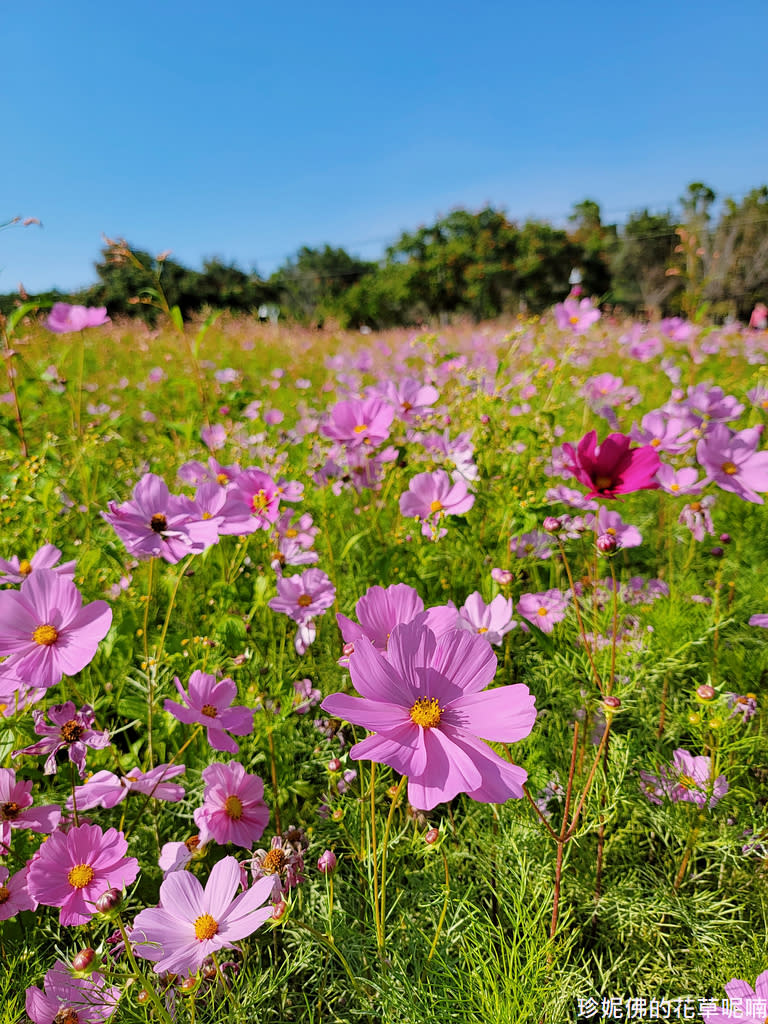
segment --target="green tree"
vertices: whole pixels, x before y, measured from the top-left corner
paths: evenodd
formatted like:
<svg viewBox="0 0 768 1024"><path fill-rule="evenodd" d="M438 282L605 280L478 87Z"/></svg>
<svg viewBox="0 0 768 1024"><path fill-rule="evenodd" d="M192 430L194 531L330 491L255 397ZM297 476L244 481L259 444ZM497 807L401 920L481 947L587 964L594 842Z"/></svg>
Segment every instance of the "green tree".
<svg viewBox="0 0 768 1024"><path fill-rule="evenodd" d="M745 320L757 301L765 301L768 296L768 187L764 185L749 192L740 203L727 198L720 218L713 232L707 279L704 288L705 297L717 304L720 312L734 314Z"/></svg>
<svg viewBox="0 0 768 1024"><path fill-rule="evenodd" d="M286 315L302 321L313 319L321 321L324 317L336 314L341 296L349 289L375 268L375 264L352 257L345 249L325 245L321 250L304 246L271 276L269 284Z"/></svg>
<svg viewBox="0 0 768 1024"><path fill-rule="evenodd" d="M681 290L680 269L675 251L679 243L676 222L671 213L653 214L646 209L631 214L619 234L618 246L612 260L614 298L632 311L642 309L649 315L657 315L674 294Z"/></svg>
<svg viewBox="0 0 768 1024"><path fill-rule="evenodd" d="M569 238L581 248L577 269L581 271L583 288L587 295L603 296L610 292L612 285L611 260L618 246L617 225L603 225L600 205L590 198L573 205L573 211L569 218L570 229Z"/></svg>

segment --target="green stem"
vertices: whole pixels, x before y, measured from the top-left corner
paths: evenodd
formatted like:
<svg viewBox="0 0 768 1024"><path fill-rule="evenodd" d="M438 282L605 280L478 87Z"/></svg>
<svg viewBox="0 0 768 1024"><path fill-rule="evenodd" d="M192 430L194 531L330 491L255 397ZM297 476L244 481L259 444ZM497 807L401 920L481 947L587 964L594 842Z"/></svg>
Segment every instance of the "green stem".
<svg viewBox="0 0 768 1024"><path fill-rule="evenodd" d="M427 963L431 960L436 950L439 938L441 934L447 912L450 893L450 878L447 857L444 851L440 850L444 864L445 882L445 893L443 905L435 934L427 959Z"/></svg>
<svg viewBox="0 0 768 1024"><path fill-rule="evenodd" d="M371 829L371 848L373 871L374 901L373 900L375 926L379 953L383 951L383 937L379 914L378 870L377 859L377 844L375 810L375 774L376 762L371 762L370 781L370 807Z"/></svg>
<svg viewBox="0 0 768 1024"><path fill-rule="evenodd" d="M382 842L381 883L380 922L381 934L381 948L383 949L385 941L386 921L386 887L387 883L386 870L389 834L395 810L399 802L407 777L402 775L392 800L386 822Z"/></svg>
<svg viewBox="0 0 768 1024"><path fill-rule="evenodd" d="M117 922L125 947L126 952L134 975L136 979L148 993L161 1020L169 1024L174 1024L172 1019L162 1002L158 994L152 985L147 985L146 980L137 965L130 941L120 915L118 913Z"/></svg>

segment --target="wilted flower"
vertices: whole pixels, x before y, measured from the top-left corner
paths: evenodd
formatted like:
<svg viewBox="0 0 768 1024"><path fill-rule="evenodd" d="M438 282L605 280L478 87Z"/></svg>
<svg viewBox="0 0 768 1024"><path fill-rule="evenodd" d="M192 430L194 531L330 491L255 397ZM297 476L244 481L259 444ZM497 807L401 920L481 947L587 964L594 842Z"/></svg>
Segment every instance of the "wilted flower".
<svg viewBox="0 0 768 1024"><path fill-rule="evenodd" d="M33 710L34 732L47 738L29 746L13 752L12 756L48 754L43 770L45 774L56 774L56 755L59 750L66 749L69 759L77 766L81 779L85 774L86 748L103 749L110 745L109 732L96 731L93 727L95 720L93 709L86 704L77 712L72 701L59 705L52 705L47 712L52 725L46 725L43 711Z"/></svg>

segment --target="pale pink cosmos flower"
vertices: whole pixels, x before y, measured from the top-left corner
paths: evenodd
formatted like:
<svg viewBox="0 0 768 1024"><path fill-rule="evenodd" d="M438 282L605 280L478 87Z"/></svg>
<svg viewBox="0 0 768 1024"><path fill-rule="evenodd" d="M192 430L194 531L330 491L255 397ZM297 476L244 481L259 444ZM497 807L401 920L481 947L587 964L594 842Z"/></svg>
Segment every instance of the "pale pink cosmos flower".
<svg viewBox="0 0 768 1024"><path fill-rule="evenodd" d="M715 531L710 511L716 500L714 495L707 495L699 500L694 500L684 506L678 518L678 522L688 527L696 541L700 542L704 540L705 533L714 536Z"/></svg>
<svg viewBox="0 0 768 1024"><path fill-rule="evenodd" d="M117 1008L121 993L118 987L108 985L104 977L97 970L84 977L74 977L67 965L57 960L55 964L45 975L42 990L34 986L27 988L25 1006L28 1017L36 1024L102 1024L113 1015Z"/></svg>
<svg viewBox="0 0 768 1024"><path fill-rule="evenodd" d="M228 856L217 862L211 870L205 889L195 876L186 871L172 872L162 883L160 889L160 906L141 911L135 919L130 937L136 955L156 962L154 970L158 973L170 972L185 975L196 974L207 958L219 950L233 948L236 942L251 934L272 916L272 905L263 906L272 893L272 879L267 876L236 897L242 882L241 868L234 857Z"/></svg>
<svg viewBox="0 0 768 1024"><path fill-rule="evenodd" d="M286 614L299 624L305 624L316 615L321 614L335 602L335 588L326 574L321 570L313 568L289 577L278 577L276 581L278 594L268 602L269 607L274 611Z"/></svg>
<svg viewBox="0 0 768 1024"><path fill-rule="evenodd" d="M33 799L31 793L33 785L31 781L16 781L16 772L12 769L0 768L0 855L6 855L10 847L11 829L29 829L35 832L48 834L54 831L58 825L61 815L61 808L57 805L49 805L32 807Z"/></svg>
<svg viewBox="0 0 768 1024"><path fill-rule="evenodd" d="M576 334L582 334L601 318L601 312L593 306L589 298L585 298L580 301L569 297L562 304L558 304L553 308L557 325L562 330L569 330Z"/></svg>
<svg viewBox="0 0 768 1024"><path fill-rule="evenodd" d="M12 876L6 867L0 865L0 921L8 920L14 917L22 910L35 910L38 904L30 895L27 888L27 879L28 865L26 865Z"/></svg>
<svg viewBox="0 0 768 1024"><path fill-rule="evenodd" d="M330 410L328 421L321 426L320 431L323 435L351 447L355 447L363 444L375 446L385 441L389 436L391 424L395 414L393 406L379 398L367 398L363 399L350 399L339 402Z"/></svg>
<svg viewBox="0 0 768 1024"><path fill-rule="evenodd" d="M623 549L639 546L642 542L642 537L638 529L634 525L625 523L619 513L602 506L596 515L589 515L585 517L586 524L598 537L606 535L614 539L618 547Z"/></svg>
<svg viewBox="0 0 768 1024"><path fill-rule="evenodd" d="M743 1024L765 1024L765 1012L768 1005L768 969L756 978L754 989L743 979L734 978L724 985L728 1000L729 1009L716 1010L701 1009L703 1024L733 1024L733 1020L738 1020Z"/></svg>
<svg viewBox="0 0 768 1024"><path fill-rule="evenodd" d="M50 569L63 576L74 579L76 565L75 561L70 561L56 567L56 563L61 556L61 550L51 544L44 544L29 560L25 559L19 560L18 556L14 555L8 560L0 559L0 583L21 583L34 571L40 569Z"/></svg>
<svg viewBox="0 0 768 1024"><path fill-rule="evenodd" d="M243 706L231 706L237 694L237 684L230 678L219 680L213 675L197 670L191 674L186 691L178 677L173 680L183 704L166 698L163 709L185 724L200 724L206 726L208 742L214 750L236 754L240 747L227 733L242 736L252 733L254 712Z"/></svg>
<svg viewBox="0 0 768 1024"><path fill-rule="evenodd" d="M29 894L41 904L60 908L60 923L64 926L84 924L96 913L96 901L112 886L120 889L132 883L140 873L137 858L127 857L128 845L123 833L111 828L105 833L96 825L84 824L64 832L55 832L40 847L30 863L28 877Z"/></svg>
<svg viewBox="0 0 768 1024"><path fill-rule="evenodd" d="M764 628L768 628L768 614L756 614L751 616L748 622L748 625Z"/></svg>
<svg viewBox="0 0 768 1024"><path fill-rule="evenodd" d="M401 380L390 380L385 383L382 393L384 397L390 401L397 411L398 417L407 423L413 423L418 419L433 413L432 407L439 398L439 393L433 385L425 384L414 378L405 378Z"/></svg>
<svg viewBox="0 0 768 1024"><path fill-rule="evenodd" d="M565 618L570 598L570 591L564 593L558 589L551 589L542 593L525 593L520 596L517 603L517 613L546 633L552 633L555 624Z"/></svg>
<svg viewBox="0 0 768 1024"><path fill-rule="evenodd" d="M205 787L202 807L196 809L193 816L199 831L199 839L202 846L211 840L222 846L229 842L250 850L256 840L261 837L269 821L269 810L263 800L264 787L262 779L256 775L247 774L240 762L232 761L227 764L215 762L202 772Z"/></svg>
<svg viewBox="0 0 768 1024"><path fill-rule="evenodd" d="M173 765L166 762L144 773L137 766L121 778L109 771L100 771L89 777L85 784L74 788L74 800L70 795L65 806L71 811L76 806L78 811L90 810L95 807L112 808L124 800L130 791L169 802L177 802L184 798L185 792L184 787L170 781L186 772L186 765Z"/></svg>
<svg viewBox="0 0 768 1024"><path fill-rule="evenodd" d="M455 482L444 469L417 475L411 479L408 490L400 495L399 504L401 514L406 517L416 517L436 528L437 523L449 514L461 515L469 511L474 504L474 495L469 493L466 483L461 479Z"/></svg>
<svg viewBox="0 0 768 1024"><path fill-rule="evenodd" d="M700 492L705 483L699 479L698 471L692 467L683 467L676 470L671 466L665 463L661 463L657 471L656 478L662 490L673 495L696 494Z"/></svg>
<svg viewBox="0 0 768 1024"><path fill-rule="evenodd" d="M0 591L0 655L8 655L5 668L13 671L24 682L47 688L59 682L64 674L75 675L92 660L102 639L107 635L112 619L112 611L105 601L95 601L83 607L81 594L71 580L50 569L37 569L26 578L18 591Z"/></svg>
<svg viewBox="0 0 768 1024"><path fill-rule="evenodd" d="M351 749L350 757L386 763L408 778L408 800L417 809L428 810L462 792L481 802L503 802L512 797L521 797L527 772L497 755L484 741L513 742L528 736L535 720L535 699L524 684L506 686L483 692L495 675L496 659L489 644L479 636L453 629L438 639L419 619L394 627L385 657L371 645L360 645L350 656L350 674L361 699L338 693L327 697L322 706L325 712L374 732Z"/></svg>
<svg viewBox="0 0 768 1024"><path fill-rule="evenodd" d="M110 321L105 307L94 307L90 308L79 305L72 305L62 302L58 302L53 305L50 313L45 322L48 329L55 333L62 334L75 332L91 327L103 326Z"/></svg>
<svg viewBox="0 0 768 1024"><path fill-rule="evenodd" d="M650 801L656 804L661 804L663 795L673 802L691 802L701 807L708 806L711 810L727 792L729 787L725 774L712 779L711 758L707 756L695 756L683 749L678 749L674 752L672 765L668 766L661 766L658 777L644 771L640 771L641 787Z"/></svg>
<svg viewBox="0 0 768 1024"><path fill-rule="evenodd" d="M489 604L485 603L480 593L476 591L466 599L463 606L459 609L457 625L459 629L465 629L483 636L492 645L500 645L504 636L516 626L516 622L512 617L513 601L498 594Z"/></svg>
<svg viewBox="0 0 768 1024"><path fill-rule="evenodd" d="M105 749L110 743L109 732L94 730L95 718L93 709L86 704L77 712L72 701L63 704L50 706L47 713L52 725L46 725L44 712L37 710L33 711L34 731L45 738L32 745L13 752L12 756L48 754L43 770L45 774L56 774L56 753L66 748L69 760L77 766L81 779L85 774L86 748Z"/></svg>
<svg viewBox="0 0 768 1024"><path fill-rule="evenodd" d="M733 433L724 423L716 423L698 443L696 453L698 462L706 472L705 481L713 481L722 489L736 494L744 500L763 505L763 499L757 491L768 492L768 451L756 452L763 426L754 427Z"/></svg>

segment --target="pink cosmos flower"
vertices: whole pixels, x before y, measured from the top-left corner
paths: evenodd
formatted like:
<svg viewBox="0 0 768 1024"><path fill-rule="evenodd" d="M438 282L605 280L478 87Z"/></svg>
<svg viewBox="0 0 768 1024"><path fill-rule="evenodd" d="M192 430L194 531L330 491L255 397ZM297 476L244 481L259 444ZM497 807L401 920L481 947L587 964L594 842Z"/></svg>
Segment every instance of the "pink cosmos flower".
<svg viewBox="0 0 768 1024"><path fill-rule="evenodd" d="M240 747L227 733L243 736L252 733L254 712L243 706L230 707L237 694L236 684L230 677L217 682L217 677L198 670L191 674L186 692L178 677L173 680L184 705L168 699L164 703L164 709L184 724L200 724L206 726L208 742L214 750L236 754Z"/></svg>
<svg viewBox="0 0 768 1024"><path fill-rule="evenodd" d="M274 611L288 615L299 624L307 623L313 616L322 613L333 604L335 597L335 588L326 574L322 570L311 568L300 574L288 577L278 577L276 581L278 594L268 602L269 607Z"/></svg>
<svg viewBox="0 0 768 1024"><path fill-rule="evenodd" d="M756 614L751 616L747 625L768 628L768 615L764 614Z"/></svg>
<svg viewBox="0 0 768 1024"><path fill-rule="evenodd" d="M93 730L95 720L93 709L86 704L77 712L72 702L67 702L61 705L53 705L48 710L48 716L53 725L46 725L44 713L38 710L33 711L34 723L34 732L47 738L14 752L11 756L48 754L44 768L44 774L56 774L56 753L62 749L67 749L68 758L77 766L81 779L85 774L86 748L103 749L110 745L109 732Z"/></svg>
<svg viewBox="0 0 768 1024"><path fill-rule="evenodd" d="M743 1024L765 1024L765 1012L768 1001L768 969L756 978L754 990L745 980L734 978L724 986L730 1009L716 1010L700 1010L704 1024L733 1024L733 1020L738 1020Z"/></svg>
<svg viewBox="0 0 768 1024"><path fill-rule="evenodd" d="M292 842L284 836L272 836L269 850L260 849L255 852L251 862L251 867L254 880L269 877L273 886L271 898L275 903L304 880L304 872L303 848L300 842Z"/></svg>
<svg viewBox="0 0 768 1024"><path fill-rule="evenodd" d="M71 811L76 806L79 811L89 810L95 807L112 808L124 800L131 790L153 798L171 802L177 802L184 798L185 790L179 785L169 781L185 773L185 765L162 764L144 773L137 767L132 769L127 775L120 777L108 771L100 771L91 776L84 785L75 787L73 803L72 795L67 799L66 808Z"/></svg>
<svg viewBox="0 0 768 1024"><path fill-rule="evenodd" d="M247 774L239 762L233 761L226 764L216 762L204 770L202 775L205 785L203 806L195 810L194 819L199 831L199 842L203 845L212 840L221 845L231 843L249 849L263 833L269 821L269 811L263 799L264 787L262 779L256 775Z"/></svg>
<svg viewBox="0 0 768 1024"><path fill-rule="evenodd" d="M40 847L30 863L28 878L29 894L41 904L60 908L60 923L64 926L84 924L96 913L95 902L112 886L120 889L132 883L140 872L137 858L127 857L128 844L122 833L110 828L105 834L97 825L83 824L65 833L56 832Z"/></svg>
<svg viewBox="0 0 768 1024"><path fill-rule="evenodd" d="M698 494L705 483L699 480L698 471L692 467L683 467L677 470L665 463L661 463L657 472L656 477L661 489L673 495Z"/></svg>
<svg viewBox="0 0 768 1024"><path fill-rule="evenodd" d="M227 490L227 499L222 509L226 524L219 531L224 534L239 534L248 535L262 529L267 530L279 517L279 506L282 494L278 485L270 475L258 468L249 468L241 472Z"/></svg>
<svg viewBox="0 0 768 1024"><path fill-rule="evenodd" d="M408 517L414 517L425 520L425 527L428 536L430 529L436 530L438 522L449 514L461 515L470 510L474 503L474 495L469 493L466 483L462 480L454 482L444 469L420 474L411 479L408 490L400 495L399 504L401 515Z"/></svg>
<svg viewBox="0 0 768 1024"><path fill-rule="evenodd" d="M523 769L502 759L479 738L510 743L528 736L535 720L535 699L522 683L480 693L493 679L497 662L489 644L479 636L453 629L438 639L419 619L393 628L386 658L371 645L360 645L350 656L350 675L361 699L338 693L327 697L321 708L332 715L375 732L350 750L350 757L386 763L408 778L408 799L415 808L428 810L462 792L481 802L500 802L523 795L522 786L528 775Z"/></svg>
<svg viewBox="0 0 768 1024"><path fill-rule="evenodd" d="M63 576L73 579L76 565L75 561L66 562L59 566L55 564L61 556L61 550L51 544L44 544L29 560L25 559L19 560L18 556L14 555L8 560L0 559L0 582L15 583L21 583L34 571L40 569L51 569Z"/></svg>
<svg viewBox="0 0 768 1024"><path fill-rule="evenodd" d="M546 633L551 633L555 624L565 618L570 597L570 591L564 593L557 589L551 589L542 593L523 593L517 601L517 613Z"/></svg>
<svg viewBox="0 0 768 1024"><path fill-rule="evenodd" d="M4 667L13 670L22 681L49 688L59 682L64 674L75 675L92 660L112 621L112 611L105 601L95 601L83 607L81 595L72 581L50 569L37 569L26 578L18 591L0 591L0 655L9 655Z"/></svg>
<svg viewBox="0 0 768 1024"><path fill-rule="evenodd" d="M576 334L581 334L588 330L590 326L599 320L601 315L600 311L593 306L589 298L585 298L578 302L573 298L569 297L561 304L557 304L554 308L555 317L557 325L561 330L569 330Z"/></svg>
<svg viewBox="0 0 768 1024"><path fill-rule="evenodd" d="M757 491L768 492L768 451L756 452L763 426L755 427L732 433L724 423L716 423L698 443L696 454L698 462L706 472L705 480L715 482L721 489L735 493L744 500L763 505L763 499Z"/></svg>
<svg viewBox="0 0 768 1024"><path fill-rule="evenodd" d="M86 977L73 977L67 965L57 960L55 964L46 974L43 983L43 990L33 986L26 990L26 1012L35 1024L101 1024L114 1014L120 998L120 988L108 985L101 973L94 971Z"/></svg>
<svg viewBox="0 0 768 1024"><path fill-rule="evenodd" d="M700 500L692 501L684 506L678 518L678 522L687 526L695 540L699 542L703 541L705 533L714 536L715 532L710 511L716 500L714 495L707 495Z"/></svg>
<svg viewBox="0 0 768 1024"><path fill-rule="evenodd" d="M661 804L663 795L673 802L691 802L703 807L714 808L721 798L727 793L729 786L725 776L720 775L712 781L711 774L711 759L706 756L695 756L683 749L679 749L674 752L672 766L661 766L659 775L655 776L645 771L640 772L641 786L651 803Z"/></svg>
<svg viewBox="0 0 768 1024"><path fill-rule="evenodd" d="M564 454L571 460L568 467L576 478L589 489L590 495L607 498L644 489L654 489L659 486L654 477L660 463L659 455L652 446L630 449L631 437L618 433L610 434L598 447L596 431L592 430L582 439L576 449L569 443L562 445Z"/></svg>
<svg viewBox="0 0 768 1024"><path fill-rule="evenodd" d="M339 402L330 411L330 419L320 429L325 436L351 447L355 447L363 444L375 446L386 440L389 436L391 424L396 410L388 403L379 398L366 398L364 399L351 399Z"/></svg>
<svg viewBox="0 0 768 1024"><path fill-rule="evenodd" d="M7 867L0 866L0 921L9 920L22 910L35 910L38 904L30 895L27 888L27 879L28 865L10 876Z"/></svg>
<svg viewBox="0 0 768 1024"><path fill-rule="evenodd" d="M106 307L94 307L90 308L78 305L72 305L62 302L57 302L53 306L49 315L46 320L46 327L51 331L58 334L70 333L93 327L105 325L111 320L106 314Z"/></svg>
<svg viewBox="0 0 768 1024"><path fill-rule="evenodd" d="M634 525L624 523L619 513L602 506L596 515L589 515L585 517L587 526L599 537L606 535L614 539L619 548L629 548L639 546L642 542L642 537L638 529Z"/></svg>
<svg viewBox="0 0 768 1024"><path fill-rule="evenodd" d="M0 854L6 855L10 847L11 829L24 828L40 833L52 833L58 824L61 816L61 808L56 805L47 805L34 808L31 793L33 782L16 781L16 772L12 769L0 768Z"/></svg>
<svg viewBox="0 0 768 1024"><path fill-rule="evenodd" d="M396 408L398 417L407 423L414 423L417 419L433 413L432 407L439 398L439 393L436 388L431 385L425 385L413 378L405 378L401 380L391 380L386 382L382 393Z"/></svg>
<svg viewBox="0 0 768 1024"><path fill-rule="evenodd" d="M513 601L498 594L488 605L484 602L480 593L476 591L466 599L464 604L459 610L458 627L482 635L492 646L501 644L503 637L516 626L516 622L512 619Z"/></svg>
<svg viewBox="0 0 768 1024"><path fill-rule="evenodd" d="M186 975L196 973L209 956L219 950L233 948L236 942L251 934L271 917L272 906L262 906L271 895L272 879L266 876L235 898L242 879L240 866L235 858L228 856L217 862L211 870L205 889L195 876L185 871L170 873L160 887L160 906L141 911L135 919L130 937L138 956L154 961L156 973L169 972Z"/></svg>
<svg viewBox="0 0 768 1024"><path fill-rule="evenodd" d="M160 557L174 565L191 553L200 553L219 539L216 525L206 521L196 520L194 507L186 497L171 494L164 480L155 474L146 473L133 489L131 500L118 506L111 500L108 505L109 511L100 514L113 528L129 552L141 558Z"/></svg>

